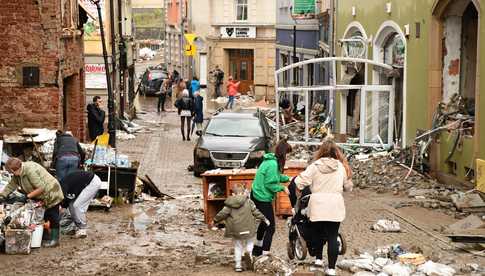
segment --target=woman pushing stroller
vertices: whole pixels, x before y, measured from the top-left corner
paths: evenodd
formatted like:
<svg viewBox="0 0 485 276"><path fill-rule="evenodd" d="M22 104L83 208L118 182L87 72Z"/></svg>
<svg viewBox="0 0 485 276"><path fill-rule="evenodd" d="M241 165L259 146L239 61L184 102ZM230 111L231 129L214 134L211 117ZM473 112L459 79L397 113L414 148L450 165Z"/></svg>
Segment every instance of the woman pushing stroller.
<svg viewBox="0 0 485 276"><path fill-rule="evenodd" d="M351 191L353 186L351 181L352 173L349 165L346 159L336 144L331 141L324 141L316 154L314 162L308 166L306 170L296 177L295 182L298 189L302 190L306 187L310 188L311 194L308 205L308 216L310 220L310 226L312 245L316 258L315 263L316 267L323 267L323 251L324 241L327 240L328 268L325 275L336 275L335 267L337 260L339 249L338 237L340 224L344 219L346 213L343 195L343 191Z"/></svg>

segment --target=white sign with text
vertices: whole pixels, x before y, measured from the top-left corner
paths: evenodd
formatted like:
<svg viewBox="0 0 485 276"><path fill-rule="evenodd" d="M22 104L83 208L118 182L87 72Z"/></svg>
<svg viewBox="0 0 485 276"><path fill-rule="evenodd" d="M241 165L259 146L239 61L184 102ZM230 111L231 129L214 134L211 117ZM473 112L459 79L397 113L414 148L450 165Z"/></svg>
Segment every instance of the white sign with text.
<svg viewBox="0 0 485 276"><path fill-rule="evenodd" d="M221 32L221 37L224 38L256 38L256 27L252 26L225 26L220 28Z"/></svg>

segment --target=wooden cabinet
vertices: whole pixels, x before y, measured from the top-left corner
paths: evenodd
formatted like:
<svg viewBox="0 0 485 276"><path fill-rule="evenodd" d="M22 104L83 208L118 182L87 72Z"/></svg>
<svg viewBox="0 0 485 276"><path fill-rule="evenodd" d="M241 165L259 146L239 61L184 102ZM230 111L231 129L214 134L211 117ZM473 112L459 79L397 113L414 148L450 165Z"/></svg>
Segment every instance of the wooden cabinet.
<svg viewBox="0 0 485 276"><path fill-rule="evenodd" d="M213 218L224 206L224 200L231 195L233 188L238 185L244 185L246 189L251 190L253 180L256 174L256 169L234 170L231 169L227 170L215 170L206 172L202 174L204 207L204 218L206 223L209 224L212 222ZM291 206L289 197L283 192L277 194L275 202L275 214L278 216L282 216L291 215ZM298 175L305 168L305 164L292 162L289 162L285 168L284 173L291 177ZM286 183L283 185L287 185L290 183Z"/></svg>

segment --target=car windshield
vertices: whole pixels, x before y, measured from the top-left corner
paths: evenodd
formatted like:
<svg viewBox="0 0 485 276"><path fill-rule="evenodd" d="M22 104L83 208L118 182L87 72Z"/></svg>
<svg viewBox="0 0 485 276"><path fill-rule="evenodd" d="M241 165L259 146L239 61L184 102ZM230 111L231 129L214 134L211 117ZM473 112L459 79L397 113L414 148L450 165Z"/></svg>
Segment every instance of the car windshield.
<svg viewBox="0 0 485 276"><path fill-rule="evenodd" d="M259 120L255 119L235 118L213 118L208 125L206 129L206 135L222 136L243 137L263 137L263 132Z"/></svg>
<svg viewBox="0 0 485 276"><path fill-rule="evenodd" d="M165 72L161 71L152 71L151 74L151 79L167 78L167 74Z"/></svg>

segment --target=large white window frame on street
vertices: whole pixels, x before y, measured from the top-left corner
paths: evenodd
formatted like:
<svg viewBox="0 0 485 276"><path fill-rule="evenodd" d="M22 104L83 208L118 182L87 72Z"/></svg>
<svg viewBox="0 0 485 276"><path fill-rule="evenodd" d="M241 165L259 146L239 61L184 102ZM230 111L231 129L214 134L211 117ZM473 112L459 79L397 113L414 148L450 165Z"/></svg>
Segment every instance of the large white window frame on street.
<svg viewBox="0 0 485 276"><path fill-rule="evenodd" d="M336 71L337 63L364 63L365 76L368 76L368 71L376 67L386 70L393 70L392 66L372 60L359 58L345 57L328 57L307 60L288 65L275 71L276 110L279 111L280 94L303 93L305 104L305 122L304 137L303 141L288 140L290 144L318 145L322 142L309 137L309 120L311 109L309 106L309 96L310 92L317 93L330 93L330 99L328 116L332 118L335 116L334 105L335 94L348 90L360 90L362 95L360 103L360 124L359 143L340 143L348 145L375 146L383 146L387 147L393 145L394 93L394 85L373 85L368 83L367 77L363 85L338 84L335 77L331 79L329 84L325 85L297 86L281 82L282 74L292 70L299 70L299 68L310 64L328 64L334 73ZM279 112L276 118L276 137L279 141L281 131ZM385 133L385 137L380 136Z"/></svg>

